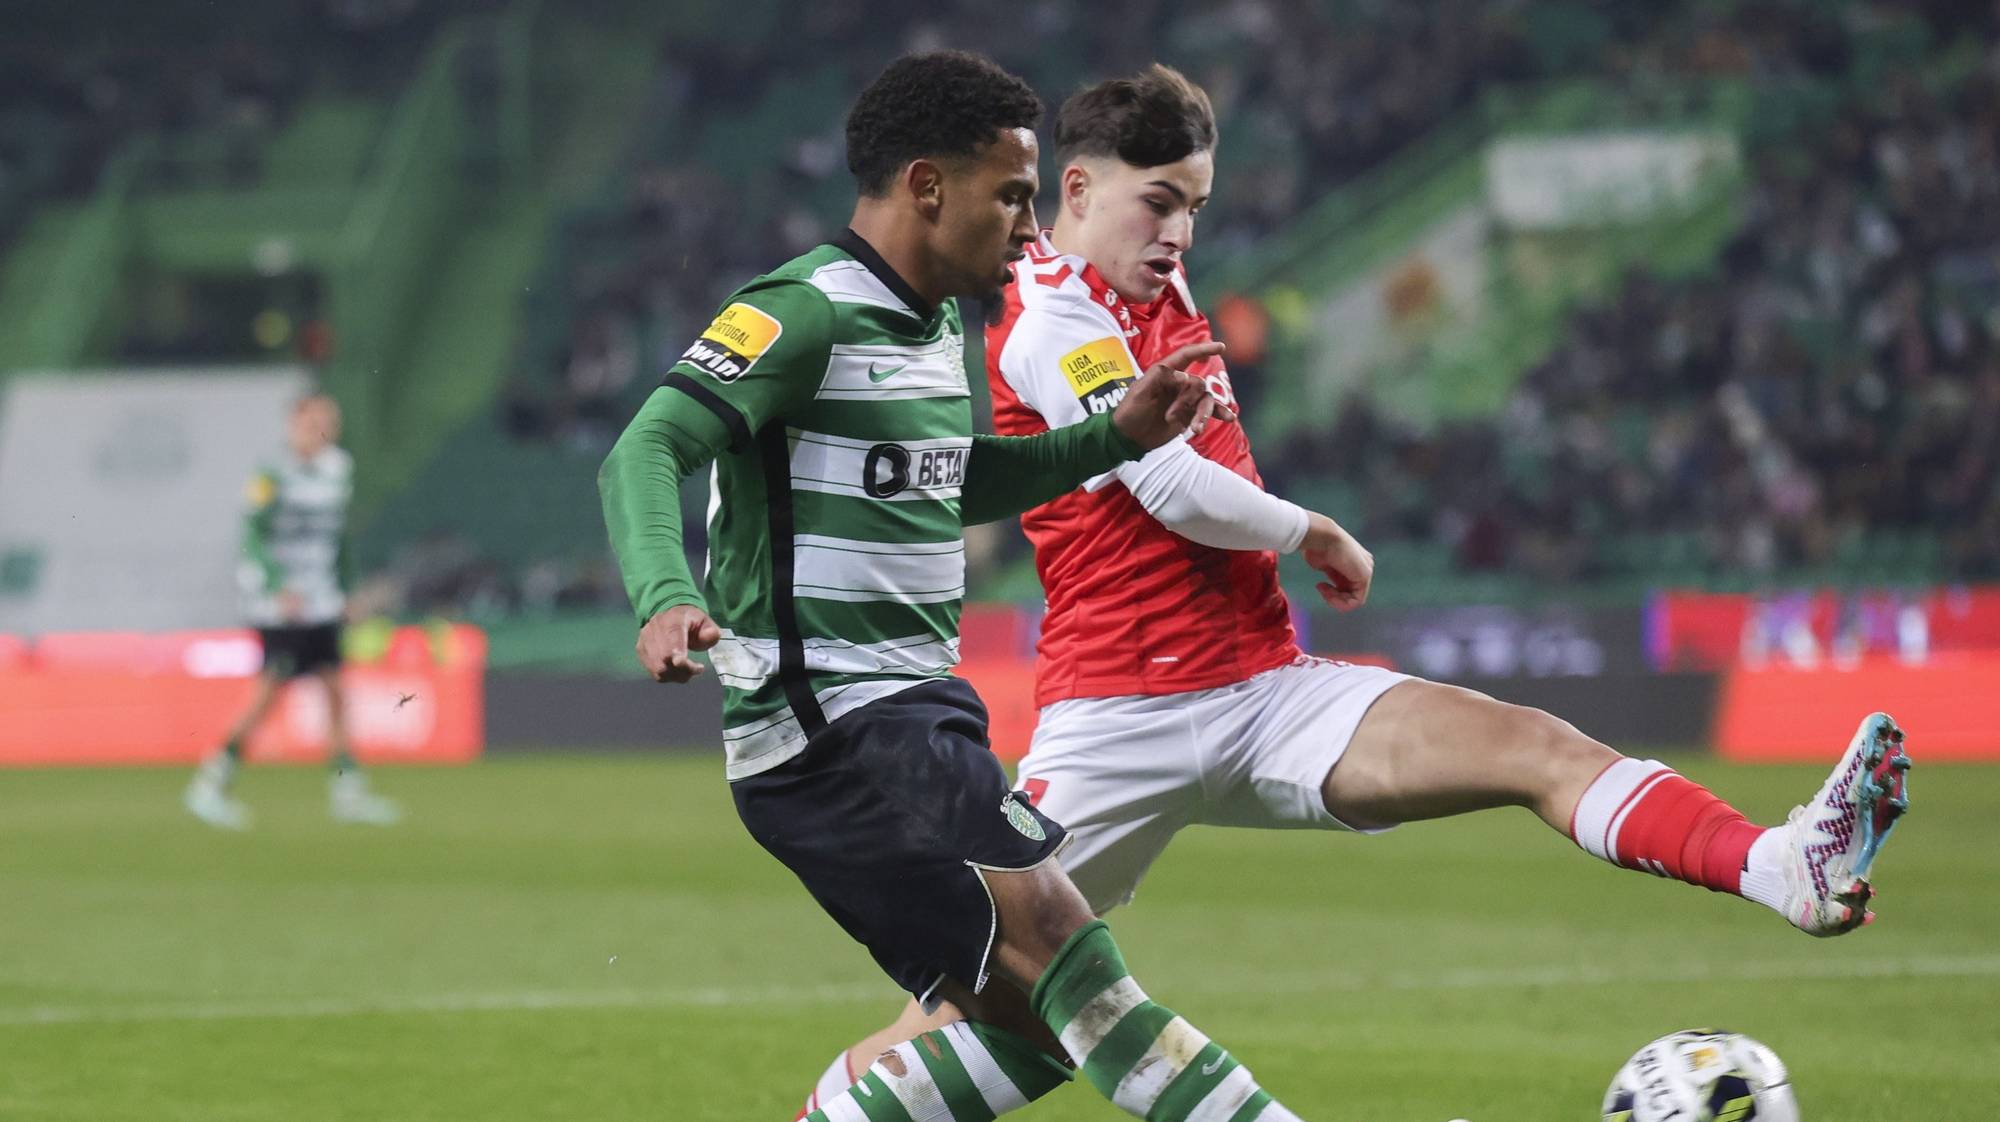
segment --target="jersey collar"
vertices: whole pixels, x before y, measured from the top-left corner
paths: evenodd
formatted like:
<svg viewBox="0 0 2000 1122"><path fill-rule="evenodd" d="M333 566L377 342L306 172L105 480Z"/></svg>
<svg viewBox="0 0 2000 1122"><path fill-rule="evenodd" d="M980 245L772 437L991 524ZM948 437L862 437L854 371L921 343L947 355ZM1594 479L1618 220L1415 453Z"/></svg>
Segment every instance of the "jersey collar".
<svg viewBox="0 0 2000 1122"><path fill-rule="evenodd" d="M936 313L937 308L921 296L898 274L891 268L877 251L851 228L846 228L831 244L847 253L862 264L895 295L906 304L917 318L928 322Z"/></svg>
<svg viewBox="0 0 2000 1122"><path fill-rule="evenodd" d="M1183 296L1185 269L1177 264L1175 278L1155 300L1146 304L1133 304L1116 295L1115 291L1092 264L1079 255L1065 254L1054 246L1052 239L1053 229L1044 227L1030 251L1032 257L1043 262L1066 258L1081 264L1078 274L1095 298L1117 314L1120 320L1150 321L1171 304L1187 314L1193 315L1194 308Z"/></svg>

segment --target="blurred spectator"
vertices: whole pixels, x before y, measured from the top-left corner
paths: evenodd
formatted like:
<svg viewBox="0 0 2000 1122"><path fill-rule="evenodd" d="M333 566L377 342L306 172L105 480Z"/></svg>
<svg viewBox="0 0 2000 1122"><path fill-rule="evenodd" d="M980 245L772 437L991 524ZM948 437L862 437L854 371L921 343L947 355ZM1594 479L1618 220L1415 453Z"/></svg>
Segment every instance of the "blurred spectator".
<svg viewBox="0 0 2000 1122"><path fill-rule="evenodd" d="M1367 537L1442 540L1465 570L1506 568L1549 580L1619 573L1625 562L1602 551L1621 535L1682 534L1698 543L1690 563L1716 571L1763 573L1826 565L1895 538L1944 540L1941 567L1960 578L2000 574L2000 221L2000 53L1990 53L1979 71L1948 96L1911 76L1845 103L1828 127L1767 155L1758 164L1748 221L1712 276L1672 285L1634 273L1607 304L1575 313L1564 345L1527 375L1498 419L1424 434L1402 430L1354 398L1330 435L1301 434L1276 460L1280 490L1287 480L1324 471L1362 483ZM1339 449L1334 459L1311 455L1313 446Z"/></svg>

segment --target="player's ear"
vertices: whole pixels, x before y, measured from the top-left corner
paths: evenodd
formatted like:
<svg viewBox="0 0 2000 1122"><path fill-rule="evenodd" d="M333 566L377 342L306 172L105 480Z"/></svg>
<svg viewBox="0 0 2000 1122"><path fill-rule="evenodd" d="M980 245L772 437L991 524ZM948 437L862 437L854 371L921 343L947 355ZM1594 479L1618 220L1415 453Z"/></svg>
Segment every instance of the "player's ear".
<svg viewBox="0 0 2000 1122"><path fill-rule="evenodd" d="M1082 218L1087 210L1090 190L1092 183L1089 170L1080 162L1074 162L1067 165L1062 172L1060 183L1061 193L1060 205L1074 217Z"/></svg>
<svg viewBox="0 0 2000 1122"><path fill-rule="evenodd" d="M904 170L901 182L902 189L907 193L919 212L927 219L935 220L942 208L945 189L945 172L940 165L930 160L921 158L911 162Z"/></svg>

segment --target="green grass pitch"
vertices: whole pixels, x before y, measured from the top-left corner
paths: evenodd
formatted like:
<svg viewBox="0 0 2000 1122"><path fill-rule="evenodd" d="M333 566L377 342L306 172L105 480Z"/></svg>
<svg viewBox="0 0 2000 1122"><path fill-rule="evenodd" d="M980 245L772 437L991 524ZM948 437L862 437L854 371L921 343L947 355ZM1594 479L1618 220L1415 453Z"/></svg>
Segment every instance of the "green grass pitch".
<svg viewBox="0 0 2000 1122"><path fill-rule="evenodd" d="M612 758L547 755L450 770L382 770L378 786L406 803L411 821L396 829L335 828L324 816L323 777L311 770L251 770L241 788L260 818L246 836L209 832L180 813L177 771L0 772L0 1118L11 1120L638 1120L783 1122L836 1048L893 1012L899 997L785 872L752 844L734 818L717 755ZM1407 827L1382 838L1196 830L1182 836L1114 927L1141 982L1243 1058L1274 1092L1308 1120L1543 1122L1591 1119L1607 1077L1636 1046L1670 1029L1715 1024L1760 1036L1790 1063L1807 1122L2000 1119L2000 769L1925 765L1917 738L1912 812L1877 868L1883 921L1846 939L1813 941L1743 902L1600 865L1517 810ZM1773 820L1818 785L1818 769L1733 767L1693 756L1676 762L1759 818ZM1125 1117L1074 1085L1021 1117L1096 1122Z"/></svg>

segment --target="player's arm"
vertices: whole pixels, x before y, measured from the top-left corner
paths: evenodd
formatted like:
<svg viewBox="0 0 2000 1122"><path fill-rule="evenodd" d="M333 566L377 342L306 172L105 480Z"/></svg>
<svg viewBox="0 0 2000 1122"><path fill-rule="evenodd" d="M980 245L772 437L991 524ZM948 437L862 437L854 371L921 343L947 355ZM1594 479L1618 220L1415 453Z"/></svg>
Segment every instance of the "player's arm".
<svg viewBox="0 0 2000 1122"><path fill-rule="evenodd" d="M303 602L298 591L287 587L287 574L270 550L270 536L277 509L278 480L267 468L254 476L248 488L242 543L243 561L239 568L239 581L246 593L258 597L275 596L279 615L287 624L297 622Z"/></svg>
<svg viewBox="0 0 2000 1122"><path fill-rule="evenodd" d="M1333 519L1275 496L1225 466L1198 454L1186 441L1174 441L1138 461L1121 466L1115 473L1152 517L1183 538L1216 548L1249 551L1299 552L1308 564L1328 578L1317 585L1322 597L1335 608L1349 609L1365 603L1373 572L1373 556Z"/></svg>
<svg viewBox="0 0 2000 1122"><path fill-rule="evenodd" d="M239 567L239 581L245 593L255 597L274 596L278 598L280 614L289 622L299 613L298 594L285 589L285 572L270 550L270 537L277 506L278 481L270 470L261 470L252 479L247 489L242 539L242 561Z"/></svg>
<svg viewBox="0 0 2000 1122"><path fill-rule="evenodd" d="M259 471L248 484L242 538L246 592L268 594L278 592L283 583L283 572L270 551L270 533L276 508L277 484L275 476L270 471Z"/></svg>
<svg viewBox="0 0 2000 1122"><path fill-rule="evenodd" d="M1135 462L1121 466L1115 473L1150 515L1183 538L1216 548L1247 551L1299 552L1309 565L1327 578L1316 585L1324 600L1343 611L1364 604L1372 581L1373 556L1330 516L1310 511L1270 493L1225 466L1198 454L1186 441L1176 441Z"/></svg>
<svg viewBox="0 0 2000 1122"><path fill-rule="evenodd" d="M1123 462L1144 455L1145 449L1120 433L1108 412L1075 425L1023 438L974 434L961 493L961 522L970 525L1010 518L1073 489L1084 479L1109 470Z"/></svg>
<svg viewBox="0 0 2000 1122"><path fill-rule="evenodd" d="M683 554L679 491L682 480L703 468L727 448L746 446L757 429L812 393L828 358L831 311L822 295L805 285L785 283L740 294L687 350L629 424L601 466L598 478L603 512L627 592L641 625L638 658L659 681L685 681L701 671L690 653L712 646L720 637Z"/></svg>
<svg viewBox="0 0 2000 1122"><path fill-rule="evenodd" d="M1199 455L1184 439L1174 438L1138 459L1084 482L1093 491L1115 480L1124 484L1150 515L1183 538L1216 548L1250 551L1298 552L1328 578L1319 589L1330 604L1344 609L1362 604L1372 577L1372 557L1334 520L1269 493L1223 465ZM1137 367L1121 335L1105 336L1096 309L1080 304L1041 309L1032 321L1021 323L1008 341L1000 362L1001 373L1021 399L1054 426L1089 412L1097 402L1118 391L1119 371Z"/></svg>
<svg viewBox="0 0 2000 1122"><path fill-rule="evenodd" d="M1016 516L1177 438L1191 426L1203 423L1219 406L1202 381L1185 374L1186 366L1221 352L1220 343L1202 343L1180 348L1149 369L1143 377L1120 379L1115 406L1042 433L1023 437L975 436L961 495L961 519L972 524Z"/></svg>
<svg viewBox="0 0 2000 1122"><path fill-rule="evenodd" d="M1302 507L1269 493L1237 473L1196 453L1186 441L1176 441L1135 463L1121 467L1116 474L1150 515L1178 534L1200 544L1231 550L1294 552L1304 544L1314 516Z"/></svg>

